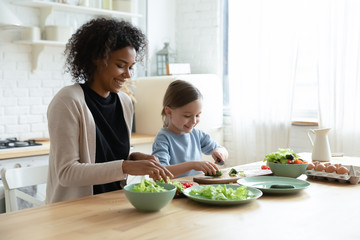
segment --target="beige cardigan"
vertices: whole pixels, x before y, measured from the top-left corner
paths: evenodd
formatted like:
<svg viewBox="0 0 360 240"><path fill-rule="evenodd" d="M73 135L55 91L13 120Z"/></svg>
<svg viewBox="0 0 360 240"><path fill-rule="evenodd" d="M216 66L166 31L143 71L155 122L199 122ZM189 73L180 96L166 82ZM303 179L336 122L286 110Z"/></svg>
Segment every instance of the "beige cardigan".
<svg viewBox="0 0 360 240"><path fill-rule="evenodd" d="M86 104L83 91L80 85L76 84L65 87L57 93L49 105L47 114L50 139L49 171L46 194L46 202L51 203L73 199L91 195L93 194L92 185L102 184L126 179L126 174L123 174L122 167L123 160L95 164L96 134L95 123L92 115ZM130 98L123 92L118 93L122 105L124 116L127 125L130 141L133 115L133 107Z"/></svg>

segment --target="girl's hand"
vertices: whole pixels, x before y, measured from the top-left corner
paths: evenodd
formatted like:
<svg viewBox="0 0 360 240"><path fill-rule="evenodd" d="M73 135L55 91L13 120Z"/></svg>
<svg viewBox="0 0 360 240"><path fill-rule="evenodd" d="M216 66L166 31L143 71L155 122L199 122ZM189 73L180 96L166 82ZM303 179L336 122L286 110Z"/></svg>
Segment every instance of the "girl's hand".
<svg viewBox="0 0 360 240"><path fill-rule="evenodd" d="M205 174L214 175L215 175L217 171L219 171L218 167L213 163L208 161L194 161L190 163L194 164L193 165L192 169L199 171L201 171L205 173Z"/></svg>
<svg viewBox="0 0 360 240"><path fill-rule="evenodd" d="M172 173L160 164L158 160L152 159L146 159L148 160L127 161L128 160L123 161L122 167L123 171L123 173L134 175L147 175L155 181L162 179L166 182L167 182L167 177L172 178L174 177Z"/></svg>
<svg viewBox="0 0 360 240"><path fill-rule="evenodd" d="M213 151L212 156L213 160L214 159L216 164L220 164L222 165L227 160L228 156L228 151L223 147L219 147L221 148L217 148Z"/></svg>

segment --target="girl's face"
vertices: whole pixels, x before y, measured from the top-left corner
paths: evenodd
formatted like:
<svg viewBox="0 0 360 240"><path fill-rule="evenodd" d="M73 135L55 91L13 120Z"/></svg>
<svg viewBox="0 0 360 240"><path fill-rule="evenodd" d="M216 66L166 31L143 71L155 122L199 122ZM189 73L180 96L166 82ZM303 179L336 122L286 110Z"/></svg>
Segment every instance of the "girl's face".
<svg viewBox="0 0 360 240"><path fill-rule="evenodd" d="M135 63L136 53L135 49L129 46L124 48L117 50L111 53L109 58L106 63L102 59L95 62L97 68L95 72L93 81L91 83L89 87L101 96L105 98L110 94L110 92L118 93L127 79L131 77L131 71Z"/></svg>
<svg viewBox="0 0 360 240"><path fill-rule="evenodd" d="M165 108L165 112L168 119L169 120L168 129L172 132L177 134L190 133L195 126L200 122L200 116L202 109L202 102L200 99L193 101L181 107L173 109L167 106Z"/></svg>

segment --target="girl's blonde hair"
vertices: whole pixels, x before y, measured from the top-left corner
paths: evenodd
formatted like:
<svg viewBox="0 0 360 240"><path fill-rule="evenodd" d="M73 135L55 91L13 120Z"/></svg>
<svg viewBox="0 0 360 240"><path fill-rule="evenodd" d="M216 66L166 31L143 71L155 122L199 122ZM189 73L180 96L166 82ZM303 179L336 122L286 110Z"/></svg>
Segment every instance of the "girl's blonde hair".
<svg viewBox="0 0 360 240"><path fill-rule="evenodd" d="M165 108L166 106L172 108L170 109L175 109L183 106L193 101L204 98L200 92L195 86L188 82L183 80L175 80L169 85L164 96L163 103L163 108L161 113L163 122L163 126L166 127L168 126L168 120L165 112Z"/></svg>

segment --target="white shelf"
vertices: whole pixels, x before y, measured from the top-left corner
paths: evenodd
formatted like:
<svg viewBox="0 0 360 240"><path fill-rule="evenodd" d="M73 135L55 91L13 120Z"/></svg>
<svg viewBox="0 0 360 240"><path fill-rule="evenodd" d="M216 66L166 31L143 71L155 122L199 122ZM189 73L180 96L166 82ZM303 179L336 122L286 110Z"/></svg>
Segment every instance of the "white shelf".
<svg viewBox="0 0 360 240"><path fill-rule="evenodd" d="M143 16L142 15L135 13L124 12L109 10L94 8L89 7L66 4L52 2L48 2L37 0L13 0L12 3L17 5L41 8L50 8L53 10L58 10L62 11L78 13L95 15L96 16L109 16L123 18L130 18L134 17L138 18Z"/></svg>
<svg viewBox="0 0 360 240"><path fill-rule="evenodd" d="M45 46L64 47L66 44L66 42L61 42L44 40L32 41L26 41L20 40L22 41L14 41L14 43L21 44L32 45L32 71L34 71L38 68L39 58L40 55L43 51L45 47Z"/></svg>
<svg viewBox="0 0 360 240"><path fill-rule="evenodd" d="M66 42L62 42L54 41L45 40L31 41L20 40L18 41L14 41L14 43L22 44L35 45L40 45L57 46L65 46L66 44Z"/></svg>
<svg viewBox="0 0 360 240"><path fill-rule="evenodd" d="M142 17L142 15L135 13L124 12L108 10L67 4L43 1L39 0L12 0L11 3L15 5L39 8L40 10L40 28L43 29L46 24L47 18L51 15L53 11L61 11L74 13L87 14L95 16L108 16L116 18L121 18L125 19L138 18ZM32 45L32 71L35 71L37 69L38 65L39 56L46 46L55 46L62 47L67 44L64 42L60 42L52 41L41 40L37 41L15 41L15 43L22 44L27 44Z"/></svg>

